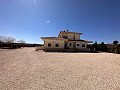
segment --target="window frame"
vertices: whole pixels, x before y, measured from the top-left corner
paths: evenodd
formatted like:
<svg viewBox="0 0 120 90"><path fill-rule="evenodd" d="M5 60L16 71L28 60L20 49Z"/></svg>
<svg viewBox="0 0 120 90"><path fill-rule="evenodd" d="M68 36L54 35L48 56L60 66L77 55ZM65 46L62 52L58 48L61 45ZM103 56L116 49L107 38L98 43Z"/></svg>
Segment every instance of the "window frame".
<svg viewBox="0 0 120 90"><path fill-rule="evenodd" d="M80 44L77 44L77 46L80 46Z"/></svg>
<svg viewBox="0 0 120 90"><path fill-rule="evenodd" d="M62 37L65 38L65 36Z"/></svg>
<svg viewBox="0 0 120 90"><path fill-rule="evenodd" d="M87 45L83 44L82 43L82 47L85 47Z"/></svg>
<svg viewBox="0 0 120 90"><path fill-rule="evenodd" d="M67 39L67 36L64 37Z"/></svg>
<svg viewBox="0 0 120 90"><path fill-rule="evenodd" d="M59 44L55 44L55 47L59 47Z"/></svg>
<svg viewBox="0 0 120 90"><path fill-rule="evenodd" d="M48 47L51 47L51 43L48 43Z"/></svg>

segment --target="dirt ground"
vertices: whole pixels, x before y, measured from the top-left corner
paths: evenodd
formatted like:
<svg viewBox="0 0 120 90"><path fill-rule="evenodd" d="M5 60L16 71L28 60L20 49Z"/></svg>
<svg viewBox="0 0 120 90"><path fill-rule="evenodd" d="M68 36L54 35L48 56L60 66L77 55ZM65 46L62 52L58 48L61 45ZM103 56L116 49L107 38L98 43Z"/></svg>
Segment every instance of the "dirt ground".
<svg viewBox="0 0 120 90"><path fill-rule="evenodd" d="M23 48L25 49L8 50L4 50L0 49L0 90L120 90L120 55L116 54L108 53L65 53L51 52L35 51L35 48Z"/></svg>

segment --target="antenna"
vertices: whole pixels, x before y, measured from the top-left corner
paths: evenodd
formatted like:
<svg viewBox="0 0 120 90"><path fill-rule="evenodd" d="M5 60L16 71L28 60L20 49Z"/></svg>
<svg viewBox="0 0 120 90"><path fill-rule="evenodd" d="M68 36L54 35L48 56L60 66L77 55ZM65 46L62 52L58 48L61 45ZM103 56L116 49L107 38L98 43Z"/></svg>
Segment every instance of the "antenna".
<svg viewBox="0 0 120 90"><path fill-rule="evenodd" d="M63 30L65 31L69 31L69 24L65 24L67 25L64 25L63 29L64 28Z"/></svg>
<svg viewBox="0 0 120 90"><path fill-rule="evenodd" d="M67 25L67 28L66 28L68 32L69 28L69 24L65 24Z"/></svg>

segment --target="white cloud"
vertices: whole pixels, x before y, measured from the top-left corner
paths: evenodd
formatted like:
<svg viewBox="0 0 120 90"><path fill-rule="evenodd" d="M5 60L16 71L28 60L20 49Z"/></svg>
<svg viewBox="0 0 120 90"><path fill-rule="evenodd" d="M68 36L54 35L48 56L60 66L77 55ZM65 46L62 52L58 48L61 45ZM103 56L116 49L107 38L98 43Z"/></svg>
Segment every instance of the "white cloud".
<svg viewBox="0 0 120 90"><path fill-rule="evenodd" d="M48 21L44 22L48 24L48 23L52 23L51 22L49 19Z"/></svg>
<svg viewBox="0 0 120 90"><path fill-rule="evenodd" d="M35 7L37 5L36 0L34 0Z"/></svg>

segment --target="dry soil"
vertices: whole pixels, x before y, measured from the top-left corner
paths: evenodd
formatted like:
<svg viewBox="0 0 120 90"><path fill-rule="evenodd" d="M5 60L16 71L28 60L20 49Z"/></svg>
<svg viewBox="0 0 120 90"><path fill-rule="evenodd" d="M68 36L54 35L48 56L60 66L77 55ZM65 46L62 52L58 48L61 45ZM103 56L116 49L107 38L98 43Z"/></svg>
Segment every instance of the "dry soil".
<svg viewBox="0 0 120 90"><path fill-rule="evenodd" d="M21 49L11 50L5 49L7 50L0 49L0 90L120 90L120 55L116 54L108 53L65 53L51 52L35 51L35 48L25 48Z"/></svg>

